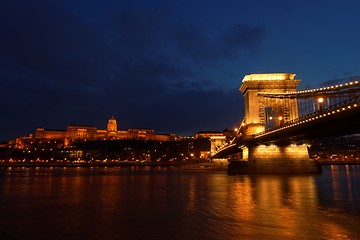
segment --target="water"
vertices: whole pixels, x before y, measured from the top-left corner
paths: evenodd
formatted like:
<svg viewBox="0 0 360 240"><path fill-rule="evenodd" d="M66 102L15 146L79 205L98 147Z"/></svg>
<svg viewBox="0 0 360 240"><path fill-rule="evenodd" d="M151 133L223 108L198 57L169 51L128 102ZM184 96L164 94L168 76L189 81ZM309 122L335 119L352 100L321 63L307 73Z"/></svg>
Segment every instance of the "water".
<svg viewBox="0 0 360 240"><path fill-rule="evenodd" d="M117 168L0 168L0 239L174 239L354 239L360 239L360 165L351 166L323 166L323 175L283 176L255 175L229 176L225 172L205 171L185 171L174 168L149 167Z"/></svg>

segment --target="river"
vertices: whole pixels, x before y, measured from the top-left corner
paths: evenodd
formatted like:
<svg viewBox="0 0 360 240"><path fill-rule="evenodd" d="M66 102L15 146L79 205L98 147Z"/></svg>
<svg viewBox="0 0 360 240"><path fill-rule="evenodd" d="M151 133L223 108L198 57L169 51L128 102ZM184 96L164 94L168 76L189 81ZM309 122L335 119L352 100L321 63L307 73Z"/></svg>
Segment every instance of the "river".
<svg viewBox="0 0 360 240"><path fill-rule="evenodd" d="M229 176L223 171L213 171L201 170L195 171L183 170L172 167L149 167L23 168L0 168L0 239L169 239L173 240L180 239L360 239L360 165L338 166L323 166L323 175L243 175Z"/></svg>

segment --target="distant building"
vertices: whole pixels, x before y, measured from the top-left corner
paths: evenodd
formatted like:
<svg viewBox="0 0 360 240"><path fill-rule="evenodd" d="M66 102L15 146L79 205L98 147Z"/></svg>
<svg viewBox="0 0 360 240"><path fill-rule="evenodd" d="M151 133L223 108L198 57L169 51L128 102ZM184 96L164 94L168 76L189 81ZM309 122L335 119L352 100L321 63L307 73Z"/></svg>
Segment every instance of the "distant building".
<svg viewBox="0 0 360 240"><path fill-rule="evenodd" d="M155 131L152 129L146 129L140 128L124 130L118 130L117 122L113 115L108 121L107 125L107 129L98 129L93 126L69 125L65 130L61 130L38 128L36 129L35 138L32 134L28 137L21 137L16 139L16 143L15 147L19 149L23 149L27 142L32 142L42 140L57 140L63 144L63 146L68 146L71 142L98 140L120 140L129 139L144 140L167 141L174 140L176 136L173 134L155 134Z"/></svg>
<svg viewBox="0 0 360 240"><path fill-rule="evenodd" d="M226 146L235 135L235 131L230 131L226 129L221 132L219 131L200 131L195 134L195 139L208 139L210 143L210 149L207 151L202 151L200 154L200 158L206 158L212 155L220 148Z"/></svg>
<svg viewBox="0 0 360 240"><path fill-rule="evenodd" d="M224 136L223 132L217 131L200 131L195 134L195 138L209 138L215 136Z"/></svg>
<svg viewBox="0 0 360 240"><path fill-rule="evenodd" d="M222 132L218 131L200 131L195 134L195 138L208 138L215 137L226 136L227 139L231 139L235 136L236 132L235 131L227 130L229 129L224 129Z"/></svg>

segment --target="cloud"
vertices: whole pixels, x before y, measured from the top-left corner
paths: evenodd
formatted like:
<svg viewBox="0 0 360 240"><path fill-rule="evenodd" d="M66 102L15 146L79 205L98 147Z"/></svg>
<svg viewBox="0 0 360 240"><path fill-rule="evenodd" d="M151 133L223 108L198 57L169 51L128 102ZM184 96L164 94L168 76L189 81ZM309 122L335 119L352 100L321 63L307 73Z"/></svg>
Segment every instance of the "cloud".
<svg viewBox="0 0 360 240"><path fill-rule="evenodd" d="M2 28L2 37L0 41L0 56L3 63L5 62L10 66L17 66L24 72L35 75L37 80L42 79L46 81L53 81L70 82L74 83L91 81L99 79L106 65L100 62L105 60L104 51L104 44L98 33L99 30L95 30L83 22L77 17L61 9L57 9L41 1L10 1L6 7L4 7L0 17L1 22L6 22Z"/></svg>
<svg viewBox="0 0 360 240"><path fill-rule="evenodd" d="M207 33L202 29L195 26L176 26L171 31L174 41L177 45L177 52L199 64L209 64L209 63L213 64L221 62L225 60L233 59L237 57L240 57L243 50L253 51L257 50L266 36L266 31L264 27L254 27L243 24L238 24L224 29L218 35L214 35L214 33Z"/></svg>
<svg viewBox="0 0 360 240"><path fill-rule="evenodd" d="M237 24L230 27L219 37L220 46L222 46L223 52L225 56L230 56L236 54L240 54L240 50L247 50L254 51L258 50L262 43L266 35L266 30L264 27L260 26L255 27L243 24ZM231 46L229 47L223 47L225 46Z"/></svg>
<svg viewBox="0 0 360 240"><path fill-rule="evenodd" d="M171 91L176 87L187 88L206 86L204 89L209 89L214 80L204 76L204 72L229 60L241 58L243 53L247 51L256 51L260 46L266 35L266 31L264 27L254 27L243 24L239 24L222 29L218 32L212 31L208 29L201 28L195 24L191 25L186 25L169 17L170 13L163 11L155 10L140 10L135 11L119 13L113 17L111 36L112 48L117 60L114 66L118 74L115 78L129 79L133 82L140 83L146 85L145 81L150 81L156 88Z"/></svg>

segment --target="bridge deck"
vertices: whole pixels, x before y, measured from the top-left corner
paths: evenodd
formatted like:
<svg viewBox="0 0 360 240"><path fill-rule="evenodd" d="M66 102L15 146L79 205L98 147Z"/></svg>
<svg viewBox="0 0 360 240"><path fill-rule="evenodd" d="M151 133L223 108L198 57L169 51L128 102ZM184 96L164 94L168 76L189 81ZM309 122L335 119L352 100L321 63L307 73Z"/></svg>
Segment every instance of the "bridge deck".
<svg viewBox="0 0 360 240"><path fill-rule="evenodd" d="M222 158L241 151L242 146L250 144L253 144L283 141L304 141L351 134L360 133L360 125L359 121L360 117L360 96L350 99L329 107L320 110L288 122L281 126L267 130L267 131L255 135L234 139L230 145L224 147L214 154L213 158Z"/></svg>

